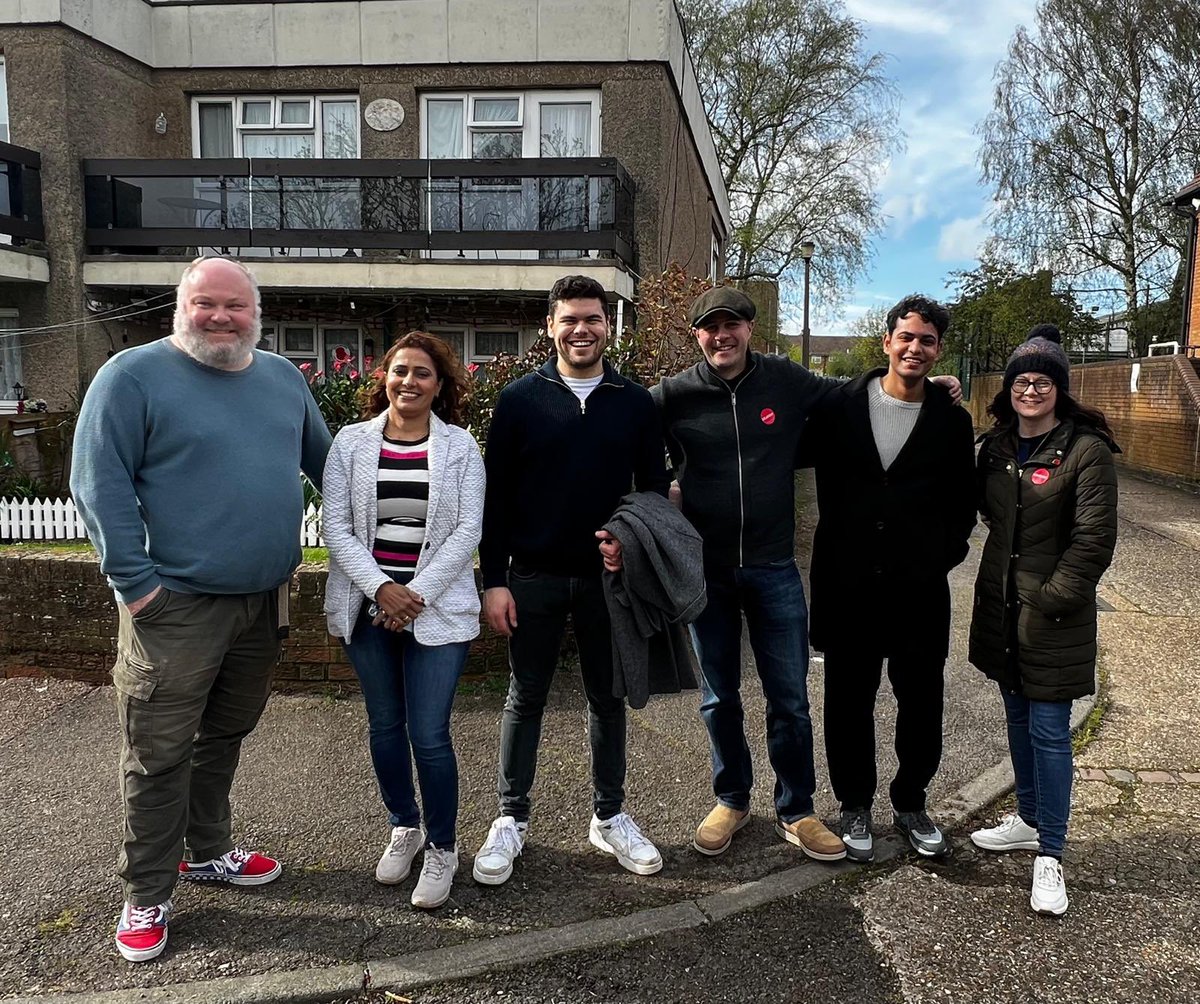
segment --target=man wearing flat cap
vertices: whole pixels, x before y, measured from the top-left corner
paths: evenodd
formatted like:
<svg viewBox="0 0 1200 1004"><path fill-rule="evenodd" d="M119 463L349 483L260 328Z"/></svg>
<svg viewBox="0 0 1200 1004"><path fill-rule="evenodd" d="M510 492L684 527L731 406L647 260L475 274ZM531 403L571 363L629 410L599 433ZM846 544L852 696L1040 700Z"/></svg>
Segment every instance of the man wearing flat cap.
<svg viewBox="0 0 1200 1004"><path fill-rule="evenodd" d="M808 656L807 605L794 549L794 460L807 417L839 381L815 375L786 356L765 355L749 349L756 309L749 296L730 286L719 286L698 296L687 315L705 359L653 388L685 515L702 535L708 604L690 630L703 675L702 717L710 737L715 806L696 830L693 846L704 855L719 855L729 848L733 835L749 821L752 762L744 731L741 695L741 639L743 614L767 704L766 734L769 759L775 775L774 797L777 834L815 860L832 861L846 857L845 844L814 814L815 768L807 686Z"/></svg>
<svg viewBox="0 0 1200 1004"><path fill-rule="evenodd" d="M818 861L844 858L845 846L814 814L815 769L807 687L808 648L806 599L794 555L794 456L807 416L837 381L817 376L785 356L763 355L749 349L757 307L746 294L730 286L717 286L698 297L687 315L705 359L653 388L665 438L682 495L682 511L702 535L708 605L690 629L703 677L701 716L709 732L716 805L699 826L692 845L704 855L718 855L728 849L734 834L748 822L753 768L743 726L741 637L743 612L767 704L767 748L776 779L774 793L777 833Z"/></svg>

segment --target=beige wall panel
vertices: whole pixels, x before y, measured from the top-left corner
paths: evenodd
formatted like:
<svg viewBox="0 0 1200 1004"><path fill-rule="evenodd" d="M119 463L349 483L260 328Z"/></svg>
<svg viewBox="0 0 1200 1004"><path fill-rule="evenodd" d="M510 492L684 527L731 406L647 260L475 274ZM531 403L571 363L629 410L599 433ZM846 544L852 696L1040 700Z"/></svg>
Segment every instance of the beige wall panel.
<svg viewBox="0 0 1200 1004"><path fill-rule="evenodd" d="M361 4L362 60L368 64L402 64L445 63L448 58L447 0L367 0Z"/></svg>
<svg viewBox="0 0 1200 1004"><path fill-rule="evenodd" d="M355 2L326 2L322 3L274 4L276 64L281 66L334 65L359 64L361 60L361 33L359 17L359 4Z"/></svg>
<svg viewBox="0 0 1200 1004"><path fill-rule="evenodd" d="M454 62L522 62L537 60L538 0L449 0L449 61Z"/></svg>
<svg viewBox="0 0 1200 1004"><path fill-rule="evenodd" d="M192 40L192 66L233 66L261 64L269 60L274 51L274 22L271 4L249 4L237 6L188 6L190 35Z"/></svg>
<svg viewBox="0 0 1200 1004"><path fill-rule="evenodd" d="M593 0L583 5L574 0L541 0L539 7L538 40L538 58L543 61L572 59L584 49L589 60L624 61L627 57L630 14L630 0Z"/></svg>

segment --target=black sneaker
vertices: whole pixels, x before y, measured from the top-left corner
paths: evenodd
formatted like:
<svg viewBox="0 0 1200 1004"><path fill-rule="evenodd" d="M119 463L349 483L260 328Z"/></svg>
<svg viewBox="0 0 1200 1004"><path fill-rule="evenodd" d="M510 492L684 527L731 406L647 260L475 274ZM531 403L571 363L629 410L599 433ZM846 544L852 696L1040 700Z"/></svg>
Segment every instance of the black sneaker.
<svg viewBox="0 0 1200 1004"><path fill-rule="evenodd" d="M869 808L843 809L840 822L840 834L846 849L846 855L849 860L861 863L868 863L874 859L873 840L871 829L871 816Z"/></svg>
<svg viewBox="0 0 1200 1004"><path fill-rule="evenodd" d="M906 835L913 848L923 857L942 857L949 854L950 847L939 827L934 823L923 809L918 812L893 812L895 826L902 833Z"/></svg>

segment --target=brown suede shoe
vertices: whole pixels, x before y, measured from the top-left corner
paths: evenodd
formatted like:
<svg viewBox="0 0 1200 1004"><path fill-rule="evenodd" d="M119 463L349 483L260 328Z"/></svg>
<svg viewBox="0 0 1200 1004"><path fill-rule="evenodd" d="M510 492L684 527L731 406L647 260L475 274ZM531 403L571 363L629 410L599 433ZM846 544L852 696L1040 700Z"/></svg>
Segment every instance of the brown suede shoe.
<svg viewBox="0 0 1200 1004"><path fill-rule="evenodd" d="M800 847L807 856L820 861L832 861L844 859L846 855L846 848L841 838L826 827L821 820L814 815L809 815L789 823L777 819L775 827L777 833L787 841Z"/></svg>
<svg viewBox="0 0 1200 1004"><path fill-rule="evenodd" d="M734 834L750 821L749 810L739 811L718 803L697 828L693 842L694 848L704 855L713 856L722 854L729 848Z"/></svg>

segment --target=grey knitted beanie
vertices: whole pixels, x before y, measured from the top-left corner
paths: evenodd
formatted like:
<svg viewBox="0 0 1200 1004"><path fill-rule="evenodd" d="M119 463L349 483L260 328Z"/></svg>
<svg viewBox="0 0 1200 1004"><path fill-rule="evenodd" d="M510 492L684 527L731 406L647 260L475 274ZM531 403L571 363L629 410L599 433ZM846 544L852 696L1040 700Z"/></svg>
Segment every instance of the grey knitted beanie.
<svg viewBox="0 0 1200 1004"><path fill-rule="evenodd" d="M1059 389L1069 392L1069 360L1061 345L1061 333L1058 327L1052 324L1045 323L1034 326L1023 343L1017 347L1009 357L1004 376L1004 389L1009 390L1017 376L1025 372L1041 373L1051 378Z"/></svg>

